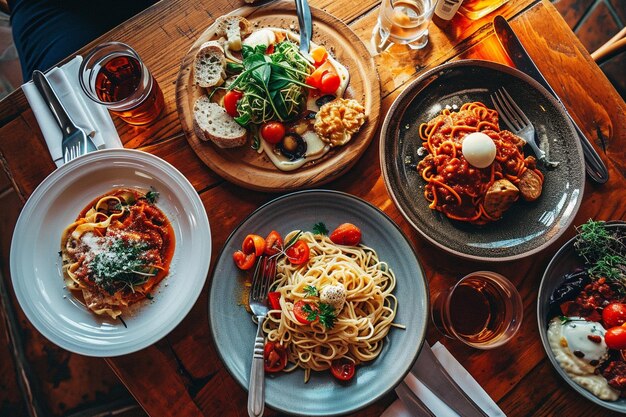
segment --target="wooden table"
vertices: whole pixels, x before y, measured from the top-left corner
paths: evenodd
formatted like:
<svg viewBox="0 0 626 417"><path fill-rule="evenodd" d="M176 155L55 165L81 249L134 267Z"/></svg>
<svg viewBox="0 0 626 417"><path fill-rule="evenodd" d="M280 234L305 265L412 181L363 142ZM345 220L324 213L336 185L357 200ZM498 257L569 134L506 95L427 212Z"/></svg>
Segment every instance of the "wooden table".
<svg viewBox="0 0 626 417"><path fill-rule="evenodd" d="M493 351L479 351L442 337L431 325L427 336L429 342L442 341L508 415L610 415L605 410L580 397L560 379L547 359L539 338L536 319L536 295L542 272L557 248L574 234L573 227L548 249L529 259L488 265L461 260L450 263L449 255L425 242L403 219L388 195L380 171L377 140L374 140L358 163L345 175L326 187L352 193L378 206L396 221L415 246L429 280L431 294L435 294L461 276L474 270L490 269L509 277L519 289L524 300L525 316L521 331L513 342ZM243 5L241 0L163 0L86 47L109 39L130 43L143 58L158 80L166 96L166 108L159 121L148 127L131 127L116 119L116 124L125 147L138 149L155 154L176 166L191 182L202 198L212 226L214 259L231 230L249 213L277 195L248 191L226 182L213 173L197 158L183 135L175 106L175 83L181 59L198 36L219 16ZM512 0L497 11L508 19L526 47L573 116L593 140L610 169L610 181L601 187L588 181L583 202L574 224L579 224L588 219L626 219L626 105L548 0ZM178 327L162 340L138 353L107 359L108 363L146 411L153 416L246 415L246 393L229 374L219 359L213 347L207 321L207 283L195 306ZM382 85L382 118L403 88L425 70L454 59L479 58L510 64L495 38L491 24L493 14L476 22L458 16L444 30L431 23L429 47L419 52L380 55L375 58ZM0 154L2 163L21 199L25 201L37 186L54 168L38 126L22 92L18 90L0 103ZM377 16L378 2L374 0L311 0L311 5L323 9L344 21L367 44ZM381 401L357 414L369 416L379 415L396 397L390 392Z"/></svg>

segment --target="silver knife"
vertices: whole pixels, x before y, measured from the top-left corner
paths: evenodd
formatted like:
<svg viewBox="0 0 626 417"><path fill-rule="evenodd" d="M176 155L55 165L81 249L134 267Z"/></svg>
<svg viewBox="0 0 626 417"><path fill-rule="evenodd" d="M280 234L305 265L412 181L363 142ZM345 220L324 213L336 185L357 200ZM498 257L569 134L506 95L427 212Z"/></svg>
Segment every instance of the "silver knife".
<svg viewBox="0 0 626 417"><path fill-rule="evenodd" d="M411 371L423 384L448 406L462 417L489 417L458 385L451 377L444 368L433 353L429 344L425 341L418 357Z"/></svg>
<svg viewBox="0 0 626 417"><path fill-rule="evenodd" d="M408 410L412 416L419 417L436 417L434 413L429 410L428 408L417 396L408 386L404 380L395 388L396 393L405 406Z"/></svg>
<svg viewBox="0 0 626 417"><path fill-rule="evenodd" d="M300 31L300 44L299 48L301 52L307 56L309 55L310 42L312 35L312 21L310 9L309 5L307 0L295 0L297 14Z"/></svg>
<svg viewBox="0 0 626 417"><path fill-rule="evenodd" d="M607 167L588 139L571 116L556 93L539 70L504 17L498 15L494 18L493 23L496 34L503 48L507 53L517 68L534 79L547 89L556 99L561 105L567 115L574 126L581 142L585 159L586 171L591 180L601 184L606 183L609 177Z"/></svg>

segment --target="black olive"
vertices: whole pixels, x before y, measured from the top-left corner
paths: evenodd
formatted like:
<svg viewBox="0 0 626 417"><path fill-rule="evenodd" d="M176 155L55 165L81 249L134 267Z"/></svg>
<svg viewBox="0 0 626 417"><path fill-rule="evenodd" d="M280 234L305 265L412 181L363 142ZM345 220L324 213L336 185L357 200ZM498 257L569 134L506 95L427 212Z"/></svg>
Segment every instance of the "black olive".
<svg viewBox="0 0 626 417"><path fill-rule="evenodd" d="M574 300L580 293L585 286L591 282L586 270L582 270L572 273L566 274L563 283L558 287L554 291L550 297L549 302L549 314L552 316L560 315L560 305L565 302Z"/></svg>
<svg viewBox="0 0 626 417"><path fill-rule="evenodd" d="M336 98L334 95L324 95L316 100L315 102L318 107L322 107L323 105L328 103L332 101Z"/></svg>
<svg viewBox="0 0 626 417"><path fill-rule="evenodd" d="M293 161L302 158L305 154L307 149L307 145L303 138L296 133L290 132L285 134L284 138L277 145L278 150L286 157Z"/></svg>

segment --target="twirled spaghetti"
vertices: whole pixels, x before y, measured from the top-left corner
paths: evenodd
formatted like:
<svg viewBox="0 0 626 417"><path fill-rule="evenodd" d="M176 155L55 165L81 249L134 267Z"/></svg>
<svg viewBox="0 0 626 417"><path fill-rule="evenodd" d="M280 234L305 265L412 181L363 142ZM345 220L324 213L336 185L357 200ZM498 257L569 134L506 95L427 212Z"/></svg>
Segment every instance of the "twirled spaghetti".
<svg viewBox="0 0 626 417"><path fill-rule="evenodd" d="M306 232L299 237L306 242L310 250L310 260L303 266L295 266L283 257L279 260L276 280L273 285L280 294L281 314L269 314L263 326L268 341L280 343L286 347L289 361L294 364L289 370L300 367L305 370L305 380L309 380L310 370L319 371L330 369L335 360L348 360L356 365L374 360L382 350L384 339L393 324L397 307L397 299L392 293L395 286L395 276L386 263L379 260L375 251L363 245L349 247L336 245L327 236ZM294 317L294 306L299 300L315 303L319 300L306 289L314 288L324 292L325 288L338 285L345 287L345 303L336 312L336 318L332 327L328 328L319 321L303 324ZM285 238L286 242L297 232L293 232Z"/></svg>
<svg viewBox="0 0 626 417"><path fill-rule="evenodd" d="M446 108L435 118L419 126L419 135L428 154L417 166L418 172L427 183L424 190L424 195L431 209L442 212L451 219L481 224L499 219L504 211L517 199L519 194L528 201L536 199L540 195L544 177L536 167L535 157L524 157L523 148L525 141L507 130L500 130L498 126L498 113L479 102L464 103L457 113ZM482 132L492 139L496 147L495 161L485 168L477 168L468 163L462 152L462 144L465 137L472 132Z"/></svg>
<svg viewBox="0 0 626 417"><path fill-rule="evenodd" d="M174 250L175 239L172 227L168 219L154 203L158 194L152 191L146 194L130 189L114 189L109 193L98 198L81 211L76 221L71 224L63 231L61 239L61 251L65 284L71 291L79 291L87 307L97 314L106 314L114 318L120 315L123 308L146 298L151 298L151 292L160 281L167 275Z"/></svg>

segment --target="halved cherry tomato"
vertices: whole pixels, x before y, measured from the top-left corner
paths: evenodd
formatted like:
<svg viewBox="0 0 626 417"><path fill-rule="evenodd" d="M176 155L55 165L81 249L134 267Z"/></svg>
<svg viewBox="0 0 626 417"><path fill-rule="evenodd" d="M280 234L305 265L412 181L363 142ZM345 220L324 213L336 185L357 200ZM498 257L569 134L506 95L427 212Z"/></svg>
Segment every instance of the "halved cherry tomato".
<svg viewBox="0 0 626 417"><path fill-rule="evenodd" d="M307 243L303 240L299 240L288 248L286 252L287 257L291 264L296 265L300 265L305 263L309 260L310 254L310 250Z"/></svg>
<svg viewBox="0 0 626 417"><path fill-rule="evenodd" d="M283 247L283 243L282 238L279 233L273 230L268 235L265 240L265 254L269 256L275 255L281 251Z"/></svg>
<svg viewBox="0 0 626 417"><path fill-rule="evenodd" d="M604 308L602 314L602 318L605 328L609 328L613 327L620 326L626 322L626 304L615 302L611 303Z"/></svg>
<svg viewBox="0 0 626 417"><path fill-rule="evenodd" d="M322 75L319 90L324 94L334 94L339 87L341 82L340 77L335 73L327 72Z"/></svg>
<svg viewBox="0 0 626 417"><path fill-rule="evenodd" d="M321 65L312 73L306 78L305 83L313 88L320 89L322 82L322 78L324 74L331 73L336 73L334 66L327 60Z"/></svg>
<svg viewBox="0 0 626 417"><path fill-rule="evenodd" d="M268 299L269 307L273 310L281 310L280 301L281 293L279 292L273 291L268 293Z"/></svg>
<svg viewBox="0 0 626 417"><path fill-rule="evenodd" d="M263 139L267 142L271 144L277 144L282 140L285 135L285 128L283 124L279 122L275 121L273 122L265 123L261 128L261 135Z"/></svg>
<svg viewBox="0 0 626 417"><path fill-rule="evenodd" d="M330 238L333 243L342 245L351 246L355 246L359 244L361 239L362 234L360 229L356 226L350 223L345 223L340 225L330 234Z"/></svg>
<svg viewBox="0 0 626 417"><path fill-rule="evenodd" d="M246 270L251 269L254 265L256 260L256 256L254 252L247 254L239 250L233 253L233 259L239 269Z"/></svg>
<svg viewBox="0 0 626 417"><path fill-rule="evenodd" d="M267 48L266 50L266 54L269 55L273 53L274 53L275 49L275 48L274 44L270 44Z"/></svg>
<svg viewBox="0 0 626 417"><path fill-rule="evenodd" d="M318 307L315 304L307 302L303 300L299 300L294 304L293 311L295 317L297 321L303 324L309 324L313 322L317 321L317 314L315 320L310 321L308 318L310 313L305 310L305 306L309 306L312 311L318 311Z"/></svg>
<svg viewBox="0 0 626 417"><path fill-rule="evenodd" d="M323 46L319 46L317 47L311 51L311 56L314 62L315 67L319 67L320 66L327 60L328 56L328 54L326 50Z"/></svg>
<svg viewBox="0 0 626 417"><path fill-rule="evenodd" d="M607 346L611 349L615 349L620 350L626 349L626 327L622 326L617 326L607 330L605 336L605 342Z"/></svg>
<svg viewBox="0 0 626 417"><path fill-rule="evenodd" d="M230 116L234 117L238 117L237 103L243 96L242 92L235 90L231 90L226 93L223 100L225 110Z"/></svg>
<svg viewBox="0 0 626 417"><path fill-rule="evenodd" d="M244 254L254 253L257 257L263 254L265 249L265 239L258 235L252 234L248 234L244 240L242 246L242 250Z"/></svg>
<svg viewBox="0 0 626 417"><path fill-rule="evenodd" d="M332 362L331 368L331 372L334 377L342 381L347 381L351 379L355 374L355 364L347 359L339 359Z"/></svg>
<svg viewBox="0 0 626 417"><path fill-rule="evenodd" d="M264 368L265 372L273 373L278 372L284 369L287 363L287 353L285 348L282 344L273 342L266 342L264 349Z"/></svg>

